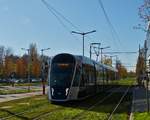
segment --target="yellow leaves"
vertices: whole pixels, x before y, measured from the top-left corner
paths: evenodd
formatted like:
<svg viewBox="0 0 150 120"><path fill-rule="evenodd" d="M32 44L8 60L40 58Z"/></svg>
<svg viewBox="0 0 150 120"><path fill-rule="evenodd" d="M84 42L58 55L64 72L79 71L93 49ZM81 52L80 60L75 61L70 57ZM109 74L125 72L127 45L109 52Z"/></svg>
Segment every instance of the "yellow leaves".
<svg viewBox="0 0 150 120"><path fill-rule="evenodd" d="M102 62L107 65L112 66L112 61L109 57L108 59L106 59Z"/></svg>

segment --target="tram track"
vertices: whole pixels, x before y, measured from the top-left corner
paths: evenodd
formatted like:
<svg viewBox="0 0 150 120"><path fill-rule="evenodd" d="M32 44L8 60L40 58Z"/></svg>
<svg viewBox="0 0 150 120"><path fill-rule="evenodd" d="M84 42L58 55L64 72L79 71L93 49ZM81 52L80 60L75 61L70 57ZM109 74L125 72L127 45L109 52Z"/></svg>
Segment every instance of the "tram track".
<svg viewBox="0 0 150 120"><path fill-rule="evenodd" d="M98 104L97 102L93 104L88 105L88 107L87 106L86 104L85 108L82 109L85 109L86 108L88 109L86 110L91 110L92 109L97 105L101 103L111 96L113 93L110 93L110 94L104 97L103 97L101 101L98 101ZM53 113L56 112L60 111L59 110L57 111L49 112L48 114L48 112L44 114L40 115L42 116L38 115L40 116L34 118L33 120L40 120L40 118L48 116ZM70 119L75 120L76 120L76 117L78 120L78 116L82 115L86 112L85 111L81 112ZM82 101L80 104L71 105L72 108L74 109L78 108L78 107L83 105ZM95 99L97 99L101 96L95 96L94 100ZM64 119L64 120L68 119L67 115ZM121 89L121 88L120 86L117 90ZM64 108L63 110L67 109L68 108ZM107 90L110 91L110 90L111 89ZM68 105L67 107L69 107Z"/></svg>
<svg viewBox="0 0 150 120"><path fill-rule="evenodd" d="M112 96L115 92L114 90L113 92L109 94L102 99L95 103L91 105L85 110L84 111L79 113L71 118L73 120L78 120L84 115L88 112L86 111L89 111L93 109L98 105L101 104L106 100ZM116 89L116 91L122 88L120 87ZM113 89L114 89L114 88L113 87ZM110 90L109 89L109 91L110 91Z"/></svg>
<svg viewBox="0 0 150 120"><path fill-rule="evenodd" d="M112 120L113 115L118 108L125 97L129 91L130 87L129 86L122 96L117 104L114 108L112 112L108 117L107 120Z"/></svg>
<svg viewBox="0 0 150 120"><path fill-rule="evenodd" d="M24 115L34 111L34 110L38 108L39 107L36 108L32 108L31 110L31 108L27 110L17 113L9 112L11 111L5 111L7 112L11 115L1 118L0 119L1 120L10 120L10 119L15 117L23 119L27 119L25 120L29 119L31 119L25 116ZM58 107L51 109L50 110L45 113L50 113L51 113L55 111L56 111L64 109L62 108L58 106ZM42 113L38 115L32 118L32 119L37 118L40 116L43 116L41 115L46 114L44 113Z"/></svg>
<svg viewBox="0 0 150 120"><path fill-rule="evenodd" d="M89 104L84 106L83 111L79 113L72 117L70 118L73 120L77 120L85 114L86 114L86 112L91 110L95 108L97 105L101 104L109 98L116 92L114 91L112 92L106 96L101 98L100 102L99 100L98 100L100 96L96 96L95 95L94 100L96 100L96 103ZM68 109L68 107L73 107L71 108L75 109L82 105L82 107L84 102L82 102L79 104L80 103L76 104L71 104L73 103L68 104L64 104L65 107L61 107L64 105L61 105L56 108L52 109L48 111L37 115L32 117L33 118L25 118L26 119L39 120L44 117L48 116L52 114L63 110ZM29 114L26 113L29 113L33 110L31 109L29 110L23 111L19 113L13 114L9 116L2 118L0 120L8 120L14 117L16 117L24 119L24 117L25 117ZM115 89L117 90L115 91L117 91L122 88L120 87ZM66 119L69 117L67 116L64 118ZM106 91L107 94L107 91L111 91L110 89ZM23 115L26 114L25 116ZM76 103L78 102L74 102Z"/></svg>
<svg viewBox="0 0 150 120"><path fill-rule="evenodd" d="M69 104L61 104L64 105L65 107L64 109L61 109L62 110L68 109L70 106L71 108L75 109L81 106L83 106L84 99L83 101L81 101L81 103L78 103L77 101L74 101L73 103L69 103ZM32 118L32 120L40 120L42 117L45 117L51 115L53 113L60 111L60 110L49 112L39 115L37 117ZM99 96L96 96L94 99L98 99ZM85 108L87 105L84 106ZM77 103L78 103L78 104ZM66 119L67 119L67 118Z"/></svg>
<svg viewBox="0 0 150 120"><path fill-rule="evenodd" d="M45 101L40 103L39 103L29 107L30 108L26 108L24 111L18 112L13 111L5 109L0 109L0 111L2 111L8 114L9 114L9 115L2 118L0 118L0 120L8 120L15 117L25 119L23 118L28 119L28 117L24 116L23 115L27 114L31 112L32 112L38 108L40 108L42 106L43 107L44 105L45 107L47 102ZM52 110L56 109L59 107L57 106L52 106L57 108L51 109Z"/></svg>

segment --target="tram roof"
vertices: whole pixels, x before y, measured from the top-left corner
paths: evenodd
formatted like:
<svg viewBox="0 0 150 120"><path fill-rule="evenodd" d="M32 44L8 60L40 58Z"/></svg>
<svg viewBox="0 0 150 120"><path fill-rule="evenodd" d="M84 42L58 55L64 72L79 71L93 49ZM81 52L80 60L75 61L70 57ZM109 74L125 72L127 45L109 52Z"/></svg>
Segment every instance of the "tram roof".
<svg viewBox="0 0 150 120"><path fill-rule="evenodd" d="M89 58L85 56L84 57L80 55L76 55L65 53L61 53L62 55L65 54L63 55L67 54L75 57L76 59L81 61L86 64L94 65L94 63L99 70L101 67L102 67L106 69L108 69L112 71L118 72L118 70L116 68L109 66L105 64L99 63L101 62L96 62L96 61ZM52 57L50 58L52 59L54 57L56 57L54 56ZM59 55L61 54L57 54L56 56Z"/></svg>
<svg viewBox="0 0 150 120"><path fill-rule="evenodd" d="M108 65L97 62L89 58L84 56L83 58L83 56L75 55L76 58L80 60L84 63L94 65L92 64L96 64L98 67L102 67L108 69L112 71L118 72L118 70L116 68L109 66Z"/></svg>

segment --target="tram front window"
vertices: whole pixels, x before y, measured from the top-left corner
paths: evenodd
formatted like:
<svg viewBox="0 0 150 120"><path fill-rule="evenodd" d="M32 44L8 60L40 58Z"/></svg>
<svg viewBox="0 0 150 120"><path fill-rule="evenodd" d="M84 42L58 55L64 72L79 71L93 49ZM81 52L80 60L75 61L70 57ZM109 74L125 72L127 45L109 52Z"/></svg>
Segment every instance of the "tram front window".
<svg viewBox="0 0 150 120"><path fill-rule="evenodd" d="M51 71L50 82L51 88L52 86L65 87L70 87L73 75L74 65L71 63L53 63L52 66Z"/></svg>

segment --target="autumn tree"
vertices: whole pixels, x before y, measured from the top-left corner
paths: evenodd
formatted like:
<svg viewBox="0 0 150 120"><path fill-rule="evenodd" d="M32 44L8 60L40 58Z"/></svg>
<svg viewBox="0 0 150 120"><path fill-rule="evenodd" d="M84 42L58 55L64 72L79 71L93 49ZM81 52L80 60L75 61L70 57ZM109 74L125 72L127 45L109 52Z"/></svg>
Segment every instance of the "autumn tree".
<svg viewBox="0 0 150 120"><path fill-rule="evenodd" d="M30 60L30 70L32 77L34 77L38 78L40 76L41 72L41 63L40 58L38 54L36 44L32 43L32 45L31 43L29 47L30 49L30 56L29 54Z"/></svg>
<svg viewBox="0 0 150 120"><path fill-rule="evenodd" d="M118 74L117 75L118 79L125 78L127 77L127 68L126 70L125 66L122 65L121 61L117 61L116 65L117 71L118 69Z"/></svg>
<svg viewBox="0 0 150 120"><path fill-rule="evenodd" d="M128 77L133 77L131 78L135 77L134 78L136 77L136 73L133 71L129 71L128 73Z"/></svg>
<svg viewBox="0 0 150 120"><path fill-rule="evenodd" d="M19 57L14 55L13 54L12 49L10 48L5 49L3 46L0 46L0 75L1 79L2 77L4 78L8 78L12 76L12 74L13 74L17 75L14 77L21 78L27 78L28 74L28 69L29 71L30 69L30 73L31 77L38 78L40 77L41 73L41 60L39 55L38 54L36 44L33 44L33 43L29 45L29 55L24 54L24 55ZM28 68L29 66L29 69Z"/></svg>
<svg viewBox="0 0 150 120"><path fill-rule="evenodd" d="M5 77L6 78L10 77L11 74L15 72L15 57L12 52L12 49L11 48L7 48L5 51L4 64L3 74Z"/></svg>
<svg viewBox="0 0 150 120"><path fill-rule="evenodd" d="M107 65L112 66L112 59L111 58L107 58L105 59L104 59L103 63Z"/></svg>
<svg viewBox="0 0 150 120"><path fill-rule="evenodd" d="M16 70L17 68L16 72L18 77L21 78L26 78L27 76L27 62L25 58L24 57L20 57L22 58L17 59L16 64Z"/></svg>
<svg viewBox="0 0 150 120"><path fill-rule="evenodd" d="M138 57L137 63L136 66L136 75L138 84L141 85L143 78L143 76L145 72L144 73L145 69L145 65L144 56L142 56L141 52Z"/></svg>

